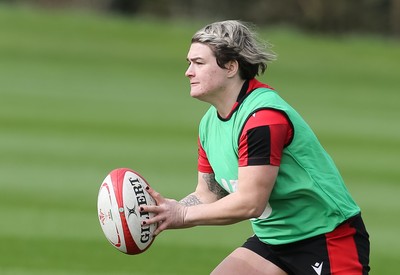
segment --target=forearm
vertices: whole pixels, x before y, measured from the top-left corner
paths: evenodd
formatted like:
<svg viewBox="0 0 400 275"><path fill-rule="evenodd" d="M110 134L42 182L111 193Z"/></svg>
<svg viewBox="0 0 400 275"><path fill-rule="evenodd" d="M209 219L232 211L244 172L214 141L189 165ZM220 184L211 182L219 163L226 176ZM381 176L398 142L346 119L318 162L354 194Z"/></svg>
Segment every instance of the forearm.
<svg viewBox="0 0 400 275"><path fill-rule="evenodd" d="M179 201L179 203L185 206L192 206L202 204L202 203L196 194L197 193L192 193L187 196Z"/></svg>
<svg viewBox="0 0 400 275"><path fill-rule="evenodd" d="M199 173L199 182L197 187L195 191L179 201L179 203L185 206L193 206L201 204L205 204L215 202L229 194L216 182L214 174Z"/></svg>
<svg viewBox="0 0 400 275"><path fill-rule="evenodd" d="M267 202L269 192L262 192L262 189L256 188L250 188L241 192L240 191L229 194L215 181L214 174L200 174L200 180L207 184L207 188L204 188L204 185L199 185L195 192L192 193L180 201L181 205L188 206L185 212L184 222L186 227L201 225L220 225L231 224L251 218L259 217L264 210ZM257 174L252 170L247 174L252 175ZM261 174L263 179L265 179L265 170ZM243 180L247 180L247 177L243 177ZM250 182L258 182L258 180Z"/></svg>
<svg viewBox="0 0 400 275"><path fill-rule="evenodd" d="M199 182L195 191L187 196L179 202L175 200L165 198L151 188L147 189L148 193L155 199L157 205L142 205L139 211L144 212L156 213L153 217L143 222L143 225L158 224L157 230L153 233L156 235L166 229L181 228L186 228L199 225L222 225L235 223L244 220L261 216L268 202L270 194L274 184L279 167L267 166L250 166L239 168L239 172L238 187L234 193L229 194L217 184L212 174L199 173Z"/></svg>
<svg viewBox="0 0 400 275"><path fill-rule="evenodd" d="M204 204L198 204L187 208L186 213L184 219L185 227L190 227L200 225L224 225L236 223L248 219L257 217L261 215L260 211L255 207L245 203L246 199L234 193L219 200L212 203Z"/></svg>

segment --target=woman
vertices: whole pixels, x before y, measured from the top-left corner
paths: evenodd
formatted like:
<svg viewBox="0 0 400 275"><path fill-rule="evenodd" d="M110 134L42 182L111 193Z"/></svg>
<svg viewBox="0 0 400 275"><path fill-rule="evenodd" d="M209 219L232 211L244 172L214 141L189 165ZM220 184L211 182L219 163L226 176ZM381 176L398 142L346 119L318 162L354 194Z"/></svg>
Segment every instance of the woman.
<svg viewBox="0 0 400 275"><path fill-rule="evenodd" d="M267 62L275 60L275 54L259 42L253 31L240 21L224 21L211 24L200 30L193 36L187 58L189 66L185 74L190 80L190 93L192 97L212 104L200 122L198 144L198 182L195 191L179 202L165 198L151 188L149 192L157 202L157 206L142 207L141 211L156 213L155 217L146 221L146 224L159 223L155 235L166 229L193 227L199 225L226 225L249 219L255 233L243 245L232 252L215 268L212 274L347 274L369 274L369 237L362 220L359 208L350 195L333 161L323 148L310 128L298 113L275 92L273 88L256 80L257 74L266 72Z"/></svg>

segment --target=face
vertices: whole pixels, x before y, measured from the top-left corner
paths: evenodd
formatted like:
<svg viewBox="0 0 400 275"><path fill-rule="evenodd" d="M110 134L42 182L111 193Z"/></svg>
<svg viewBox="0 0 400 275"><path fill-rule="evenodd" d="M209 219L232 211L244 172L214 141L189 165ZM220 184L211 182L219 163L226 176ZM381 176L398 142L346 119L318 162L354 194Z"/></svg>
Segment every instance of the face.
<svg viewBox="0 0 400 275"><path fill-rule="evenodd" d="M212 103L212 99L222 92L226 86L228 77L227 76L227 69L220 68L216 62L216 58L209 46L201 43L193 43L190 47L187 58L189 66L185 74L190 80L190 95L195 98Z"/></svg>

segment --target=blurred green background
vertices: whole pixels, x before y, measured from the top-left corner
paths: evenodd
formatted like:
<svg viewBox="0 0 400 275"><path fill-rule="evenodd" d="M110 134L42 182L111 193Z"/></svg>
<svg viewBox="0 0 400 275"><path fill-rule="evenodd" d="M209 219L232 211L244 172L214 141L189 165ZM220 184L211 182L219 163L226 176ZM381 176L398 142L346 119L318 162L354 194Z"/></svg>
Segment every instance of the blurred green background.
<svg viewBox="0 0 400 275"><path fill-rule="evenodd" d="M208 105L190 98L188 81L184 76L187 52L192 34L208 21L166 20L134 18L67 10L42 10L0 5L0 274L208 274L228 253L241 244L252 233L248 222L222 227L203 227L165 232L158 237L151 248L141 255L127 256L117 251L106 241L97 219L96 203L99 186L109 171L118 167L130 167L143 175L154 188L166 196L179 199L194 189L196 180L197 136L198 123ZM270 84L305 117L339 167L352 194L361 207L371 238L371 275L395 274L400 252L399 224L400 132L400 99L399 40L373 35L329 35L306 34L287 27L260 27L260 35L272 43L279 57L260 79Z"/></svg>

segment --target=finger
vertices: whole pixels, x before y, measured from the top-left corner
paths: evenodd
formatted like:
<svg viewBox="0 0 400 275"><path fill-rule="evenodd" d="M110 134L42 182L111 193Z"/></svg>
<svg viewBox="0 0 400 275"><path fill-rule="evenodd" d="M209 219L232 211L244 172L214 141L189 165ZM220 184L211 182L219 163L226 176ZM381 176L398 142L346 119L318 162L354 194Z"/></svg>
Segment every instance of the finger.
<svg viewBox="0 0 400 275"><path fill-rule="evenodd" d="M163 222L160 222L158 225L158 226L154 232L153 235L156 236L160 234L160 233L166 229L167 229L167 224Z"/></svg>
<svg viewBox="0 0 400 275"><path fill-rule="evenodd" d="M159 203L160 202L164 199L162 195L154 190L154 189L149 186L148 187L147 185L146 190L156 201L158 205Z"/></svg>
<svg viewBox="0 0 400 275"><path fill-rule="evenodd" d="M162 211L161 207L160 207L156 205L142 205L140 208L140 212L143 213L153 213L157 214L162 212Z"/></svg>
<svg viewBox="0 0 400 275"><path fill-rule="evenodd" d="M147 219L143 221L142 220L141 226L147 226L153 224L161 224L163 220L162 218L158 216L154 216L154 217Z"/></svg>

